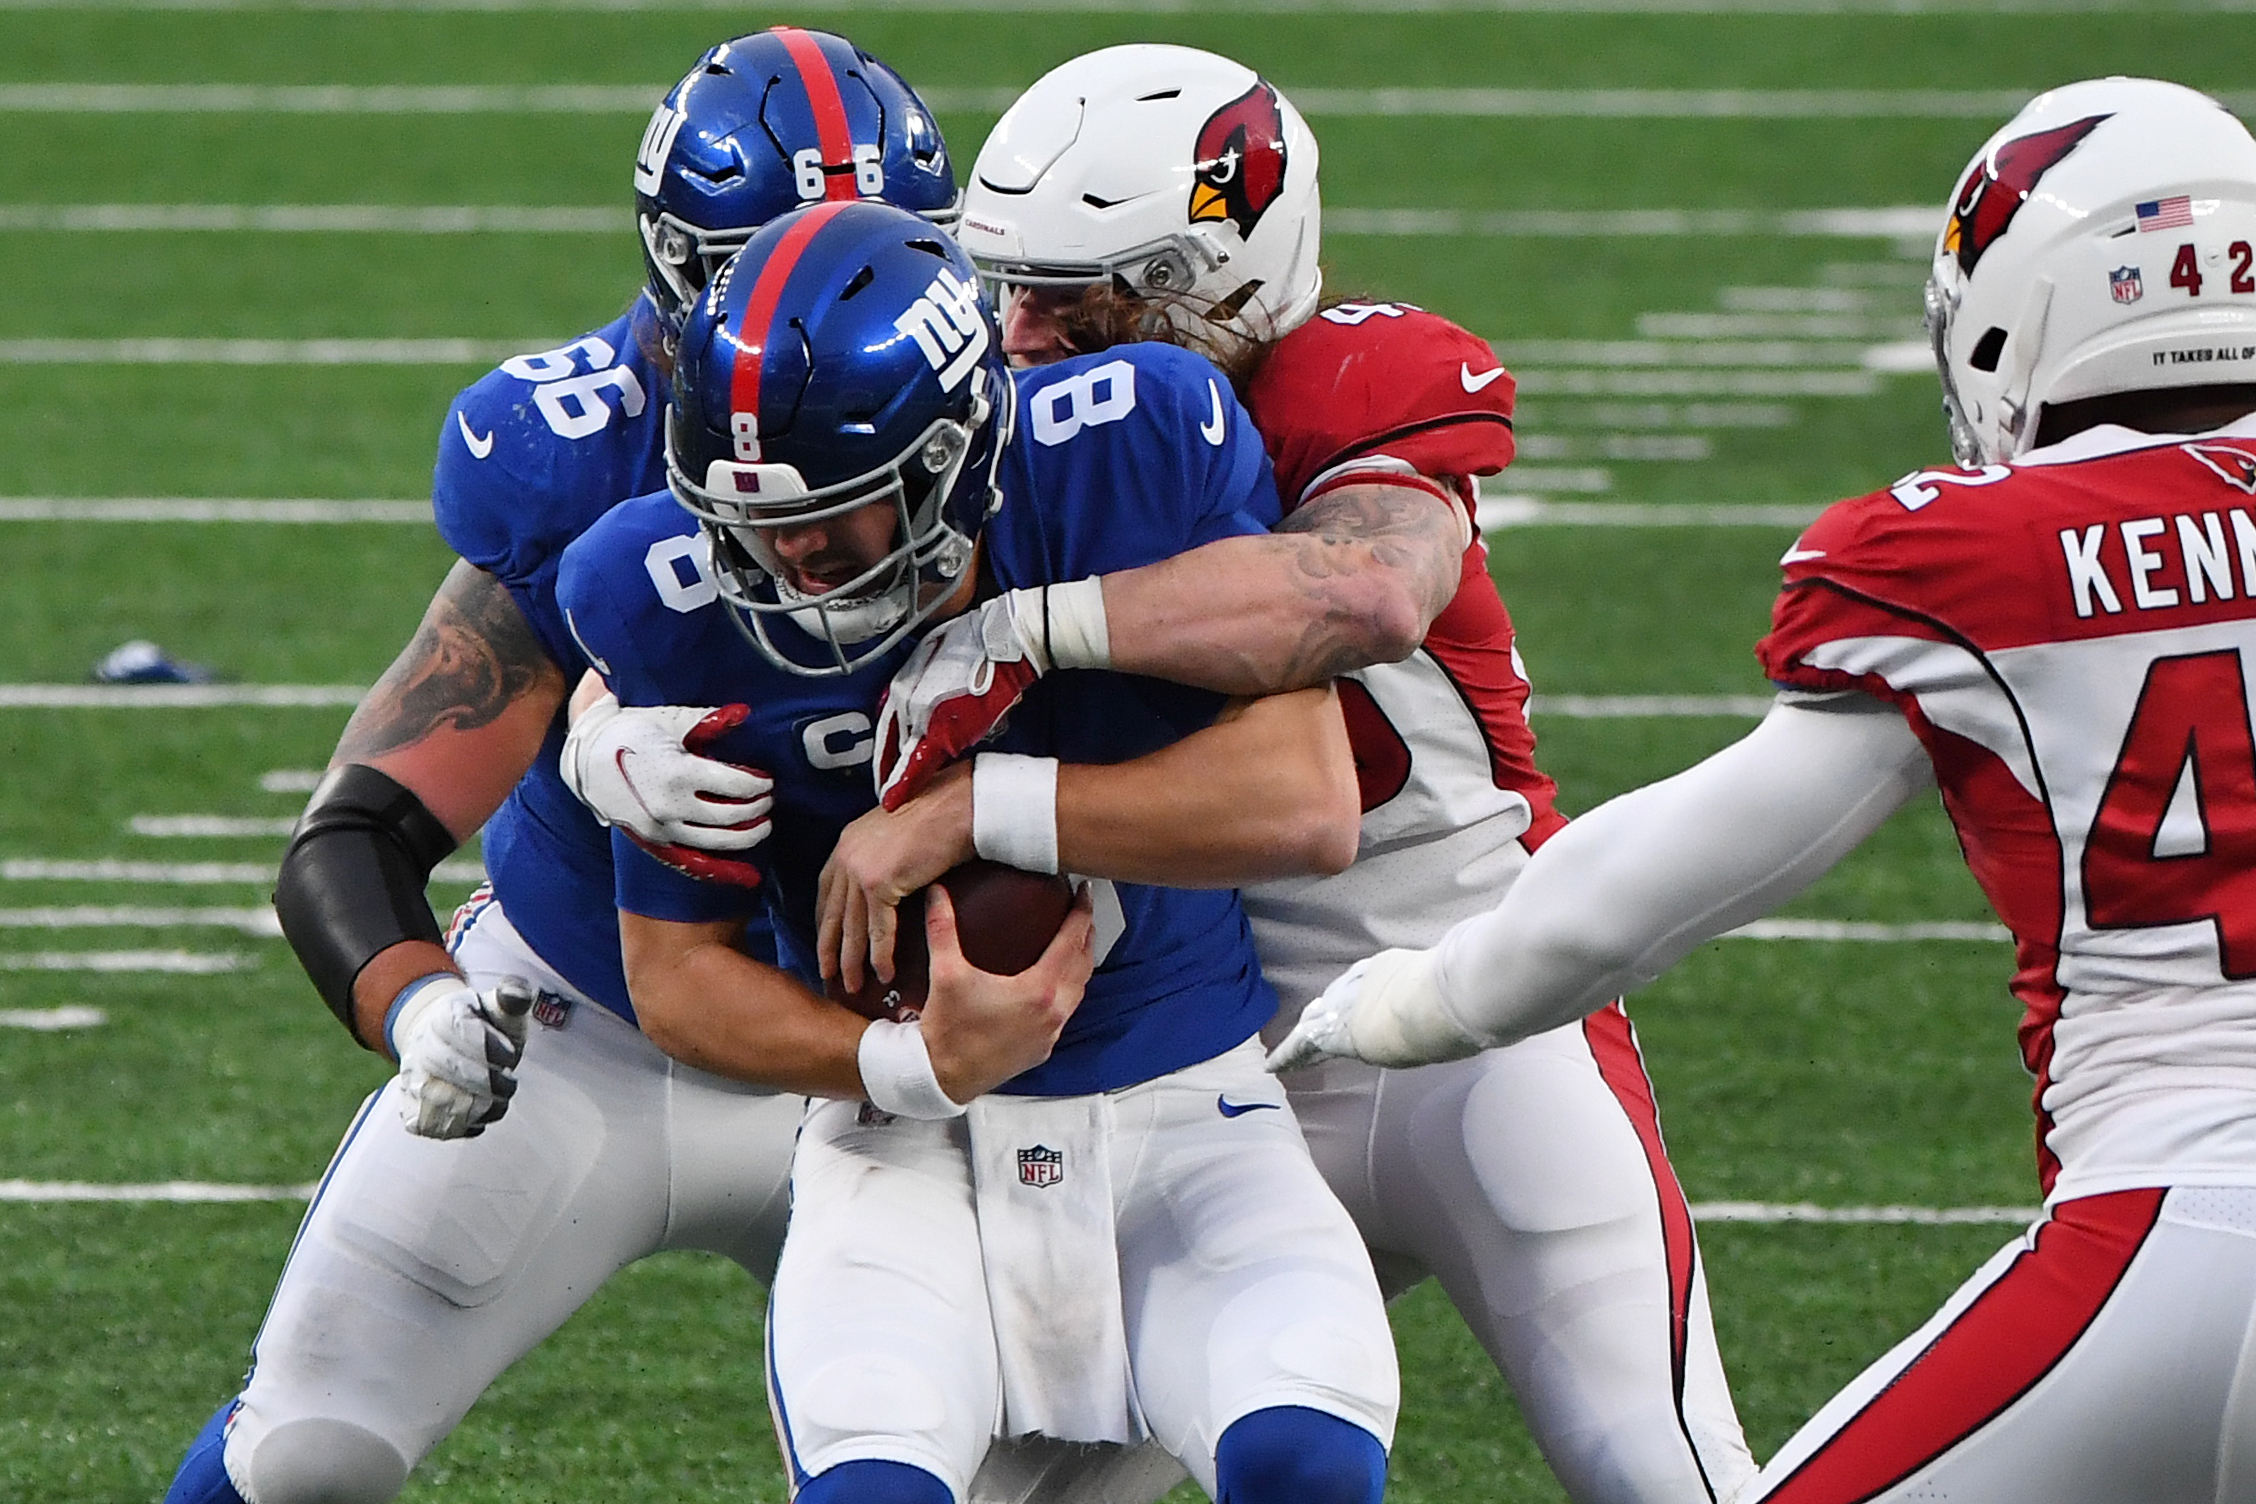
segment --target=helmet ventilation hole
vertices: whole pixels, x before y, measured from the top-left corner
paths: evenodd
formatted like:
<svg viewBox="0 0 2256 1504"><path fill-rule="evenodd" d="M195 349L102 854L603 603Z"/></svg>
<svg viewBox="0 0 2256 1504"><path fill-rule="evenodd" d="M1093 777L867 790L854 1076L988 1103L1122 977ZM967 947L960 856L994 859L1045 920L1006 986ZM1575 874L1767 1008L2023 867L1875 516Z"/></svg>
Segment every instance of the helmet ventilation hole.
<svg viewBox="0 0 2256 1504"><path fill-rule="evenodd" d="M1994 373L1998 367L2008 335L2004 328L1993 326L1979 339L1969 357L1969 363L1974 369L1987 373Z"/></svg>
<svg viewBox="0 0 2256 1504"><path fill-rule="evenodd" d="M1137 97L1137 102L1154 102L1179 98L1182 91L1178 88L1173 88L1152 93Z"/></svg>
<svg viewBox="0 0 2256 1504"><path fill-rule="evenodd" d="M874 269L865 264L854 276L840 293L840 302L849 300L872 283L875 276Z"/></svg>

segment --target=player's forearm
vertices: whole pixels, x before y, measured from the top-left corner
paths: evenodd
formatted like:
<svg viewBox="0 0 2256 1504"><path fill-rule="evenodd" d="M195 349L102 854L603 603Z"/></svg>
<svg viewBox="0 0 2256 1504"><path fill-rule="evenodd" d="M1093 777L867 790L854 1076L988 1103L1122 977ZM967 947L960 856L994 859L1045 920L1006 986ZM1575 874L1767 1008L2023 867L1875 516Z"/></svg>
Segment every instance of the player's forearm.
<svg viewBox="0 0 2256 1504"><path fill-rule="evenodd" d="M383 1026L391 1004L407 984L440 973L460 973L460 969L443 945L412 939L396 943L371 958L353 981L354 1033L371 1049L385 1054Z"/></svg>
<svg viewBox="0 0 2256 1504"><path fill-rule="evenodd" d="M1359 834L1360 795L1336 693L1329 686L1251 701L1235 708L1217 723L1147 756L1117 765L1066 765L1059 771L1057 819L1060 866L1073 873L1178 887L1228 887L1280 877L1339 872L1354 859Z"/></svg>
<svg viewBox="0 0 2256 1504"><path fill-rule="evenodd" d="M1312 686L1373 663L1397 661L1413 652L1457 588L1466 535L1452 503L1399 484L1358 484L1329 491L1292 515L1268 536L1223 539L1148 566L1103 577L1113 668L1240 695L1258 695Z"/></svg>
<svg viewBox="0 0 2256 1504"><path fill-rule="evenodd" d="M1495 910L1460 924L1438 946L1435 979L1444 1010L1474 1036L1493 1043L1509 1042L1566 1023L1658 975L1701 943L1761 916L1806 888L1915 795L1932 785L1925 752L1898 715L1884 707L1823 710L1779 705L1750 736L1676 777L1621 797L1576 820L1542 847Z"/></svg>
<svg viewBox="0 0 2256 1504"><path fill-rule="evenodd" d="M669 1056L714 1074L796 1093L850 1099L863 1096L856 1048L866 1022L847 1010L814 995L792 976L735 951L727 941L735 925L683 926L622 913L621 932L629 992L644 1032Z"/></svg>

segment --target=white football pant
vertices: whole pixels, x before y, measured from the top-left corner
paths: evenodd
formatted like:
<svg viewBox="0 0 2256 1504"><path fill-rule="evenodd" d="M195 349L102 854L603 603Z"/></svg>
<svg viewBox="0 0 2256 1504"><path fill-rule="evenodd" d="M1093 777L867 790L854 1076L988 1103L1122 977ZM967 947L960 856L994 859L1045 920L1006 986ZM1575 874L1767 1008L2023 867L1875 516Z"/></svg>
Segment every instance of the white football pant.
<svg viewBox="0 0 2256 1504"><path fill-rule="evenodd" d="M1107 1095L1111 1127L1101 1141L1110 1194L1128 1368L1143 1425L1212 1495L1215 1443L1232 1422L1280 1404L1319 1409L1391 1441L1399 1392L1391 1336L1369 1260L1347 1216L1316 1173L1279 1086L1262 1072L1260 1047L1251 1041L1213 1060ZM809 1110L793 1175L794 1217L773 1285L768 1331L771 1403L795 1482L853 1460L889 1460L930 1471L962 1499L1003 1414L1003 1397L965 1119L929 1122L865 1113L858 1103L820 1101ZM1062 1175L1088 1174L1068 1157Z"/></svg>
<svg viewBox="0 0 2256 1504"><path fill-rule="evenodd" d="M1768 1464L1745 1498L1775 1504L1847 1504L1851 1501L1979 1501L1983 1504L2211 1504L2256 1500L2256 1189L2181 1187L2124 1191L2063 1201L1985 1264L1928 1323L1864 1372L1807 1423Z"/></svg>
<svg viewBox="0 0 2256 1504"><path fill-rule="evenodd" d="M1285 1077L1313 1158L1364 1234L1390 1295L1432 1274L1506 1378L1545 1457L1575 1504L1696 1504L1728 1500L1755 1472L1724 1378L1689 1210L1664 1152L1650 1088L1627 1016L1617 1002L1580 1023L1460 1061L1397 1071L1339 1059Z"/></svg>
<svg viewBox="0 0 2256 1504"><path fill-rule="evenodd" d="M575 996L481 893L458 917L455 956L481 990L515 974L543 992L508 1114L478 1137L444 1142L410 1136L402 1123L395 1077L365 1101L317 1189L254 1347L254 1365L223 1454L230 1479L251 1504L378 1504L395 1496L410 1469L446 1436L495 1377L566 1320L618 1268L666 1248L722 1253L765 1280L783 1240L789 1156L803 1103L676 1064L612 1011Z"/></svg>

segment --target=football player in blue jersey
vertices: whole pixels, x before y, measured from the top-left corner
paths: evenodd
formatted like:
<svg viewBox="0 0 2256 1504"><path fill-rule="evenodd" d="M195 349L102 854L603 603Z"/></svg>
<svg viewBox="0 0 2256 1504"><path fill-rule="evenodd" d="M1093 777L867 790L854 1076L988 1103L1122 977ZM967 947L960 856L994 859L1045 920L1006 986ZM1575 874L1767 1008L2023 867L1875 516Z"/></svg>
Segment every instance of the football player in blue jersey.
<svg viewBox="0 0 2256 1504"><path fill-rule="evenodd" d="M768 1324L770 1399L801 1504L947 1504L966 1495L994 1436L1036 1433L1075 1442L1160 1441L1214 1497L1242 1504L1358 1504L1379 1498L1398 1391L1378 1284L1351 1222L1317 1175L1280 1087L1261 1070L1257 1031L1274 1009L1235 891L1096 884L1094 976L1071 1014L1054 994L966 1002L943 899L933 900L934 986L920 1018L872 1021L824 997L810 959L791 972L743 953L742 919L765 900L788 958L813 952L817 876L840 829L876 803L869 768L877 694L926 629L996 592L1146 564L1218 538L1261 535L1279 515L1268 459L1222 374L1195 354L1153 343L1010 375L972 264L953 242L897 209L846 203L805 209L760 231L700 300L683 337L668 438L671 490L614 508L567 551L557 590L580 646L625 706L744 704L710 750L772 776L773 833L748 854L758 889L698 881L615 836L623 957L642 1027L675 1058L724 1076L810 1094ZM1213 692L1095 671L1034 685L974 778L1030 786L1054 778L1059 759L1112 762L1167 745L1211 722L1226 702ZM1332 761L1334 796L1313 820L1350 854L1358 802L1337 705L1328 686L1254 703L1242 712L1290 721ZM1014 865L1056 868L1040 821L991 834ZM1023 982L1071 986L1063 948L1092 927L1081 913Z"/></svg>
<svg viewBox="0 0 2256 1504"><path fill-rule="evenodd" d="M782 1236L796 1101L674 1065L636 1030L618 957L609 838L556 777L565 695L587 666L555 607L554 579L562 548L616 501L663 485L663 416L680 321L716 266L759 225L807 201L878 196L946 222L959 194L932 116L888 67L834 35L780 28L717 45L663 98L643 137L634 168L635 207L648 284L626 315L560 349L513 358L459 395L445 418L433 487L439 529L459 556L411 642L354 714L292 840L275 893L285 932L317 988L357 1041L401 1066L357 1115L313 1202L257 1340L251 1377L194 1441L167 1498L175 1504L386 1501L503 1369L559 1325L618 1267L664 1247L713 1249L765 1279ZM431 868L482 824L490 879L442 937L423 896ZM725 771L710 820L756 834L766 829L766 781ZM695 715L668 728L694 736Z"/></svg>

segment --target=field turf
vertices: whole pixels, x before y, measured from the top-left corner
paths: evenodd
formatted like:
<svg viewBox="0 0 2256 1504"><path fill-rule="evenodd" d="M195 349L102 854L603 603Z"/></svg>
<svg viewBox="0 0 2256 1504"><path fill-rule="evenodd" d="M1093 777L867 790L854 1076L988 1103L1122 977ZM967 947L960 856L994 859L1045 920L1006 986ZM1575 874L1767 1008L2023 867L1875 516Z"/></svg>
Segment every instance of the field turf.
<svg viewBox="0 0 2256 1504"><path fill-rule="evenodd" d="M2245 85L2256 15L2207 10L1726 14L1459 10L677 10L0 4L0 511L8 498L419 498L448 396L489 364L245 366L25 360L30 341L468 339L539 350L612 318L638 283L625 188L644 112L394 114L31 108L21 85L635 85L656 93L731 27L791 21L842 28L953 103L940 117L965 166L994 115L963 105L1087 48L1123 40L1177 40L1236 54L1291 90L2029 90L2104 72L2148 73L2225 91ZM79 906L255 907L265 885L68 878L28 862L274 863L279 837L137 835L135 816L290 817L329 750L344 708L21 708L8 686L79 683L107 650L138 636L251 684L366 685L406 639L449 557L427 525L0 521L0 1023L97 1008L99 1025L0 1030L0 1500L149 1501L162 1495L183 1445L237 1382L301 1203L61 1200L60 1185L296 1186L312 1180L381 1062L348 1046L277 939L215 927L55 927L36 912ZM1814 506L1946 457L1930 375L1869 373L1863 352L1915 340L1920 255L1895 239L1784 234L1789 211L1940 205L1965 159L2001 117L1881 109L1853 118L1582 118L1320 112L1331 286L1424 303L1501 343L1555 342L1522 361L1524 459L1491 494L1590 504ZM1724 940L1632 1000L1677 1165L1694 1202L1926 1208L2035 1205L2029 1119L2000 944ZM782 1499L759 1376L760 1292L729 1264L673 1255L630 1269L498 1385L409 1483L408 1500ZM1706 526L1529 525L1489 536L1542 695L1762 695L1752 655L1792 525ZM2009 1226L1709 1222L1702 1229L1719 1334L1751 1443L1765 1457L1837 1386L1920 1321ZM1560 1499L1494 1371L1430 1285L1397 1304L1406 1398L1390 1497L1412 1504ZM61 230L48 211L83 205L608 206L615 234ZM1886 924L1988 920L1938 807L1911 809L1791 909L1794 916ZM1682 767L1745 729L1733 716L1595 719L1542 714L1536 728L1571 811ZM1563 236L1365 233L1384 210L1744 210L1744 234ZM1666 317L1840 307L1863 332L1756 368L1667 328ZM1713 385L1654 395L1607 345L1660 341ZM230 971L82 970L85 954L154 950Z"/></svg>

